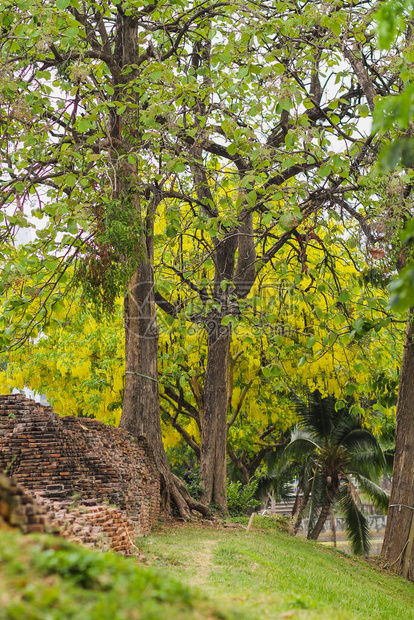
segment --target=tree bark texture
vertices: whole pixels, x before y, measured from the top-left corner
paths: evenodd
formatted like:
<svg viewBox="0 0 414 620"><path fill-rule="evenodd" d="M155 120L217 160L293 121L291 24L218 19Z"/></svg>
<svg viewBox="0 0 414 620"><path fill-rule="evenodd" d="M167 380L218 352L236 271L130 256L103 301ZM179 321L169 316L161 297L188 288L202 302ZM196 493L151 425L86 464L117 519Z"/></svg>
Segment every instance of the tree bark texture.
<svg viewBox="0 0 414 620"><path fill-rule="evenodd" d="M211 320L208 326L208 346L207 363L204 387L204 414L202 419L201 440L200 470L204 491L202 501L207 504L215 504L227 512L227 454L226 450L227 440L227 412L228 390L228 370L231 333L230 326L222 326L220 320Z"/></svg>
<svg viewBox="0 0 414 620"><path fill-rule="evenodd" d="M169 513L172 500L183 518L189 518L191 508L207 515L208 509L204 505L191 498L185 486L172 472L163 447L160 417L157 359L158 351L158 331L156 322L151 263L148 258L143 260L139 268L133 276L125 303L125 338L126 350L125 355L126 367L124 401L120 427L124 428L134 436L145 435L154 453L161 479L162 504L165 512Z"/></svg>
<svg viewBox="0 0 414 620"><path fill-rule="evenodd" d="M141 208L139 196L135 196L136 214L144 226L140 245L137 249L140 255L139 265L131 280L128 293L125 300L125 354L126 370L123 408L120 425L134 436L144 434L153 450L161 478L163 508L169 513L172 498L182 518L188 518L192 508L206 515L209 510L190 496L185 486L172 472L167 460L162 440L160 413L158 376L158 331L155 308L153 264L154 257L153 246L153 231L155 212L162 197L155 191L145 213ZM114 57L119 68L136 63L139 57L138 36L138 20L119 11L116 26ZM117 194L130 196L136 181L128 170L121 168L116 180ZM111 136L120 140L122 136L122 128L132 121L127 116L114 114L112 118ZM119 74L112 72L114 85L118 85L122 79ZM115 91L114 98L119 95Z"/></svg>
<svg viewBox="0 0 414 620"><path fill-rule="evenodd" d="M401 575L407 549L411 522L414 517L414 310L411 309L408 316L403 356L401 367L396 417L396 446L389 508L387 518L387 522L381 556L389 567ZM408 578L414 581L414 554L408 561Z"/></svg>
<svg viewBox="0 0 414 620"><path fill-rule="evenodd" d="M329 515L330 515L332 508L333 502L338 490L334 488L328 488L326 492L325 500L320 513L317 521L312 531L308 535L308 539L313 540L317 540Z"/></svg>
<svg viewBox="0 0 414 620"><path fill-rule="evenodd" d="M172 472L166 456L162 440L158 377L158 330L155 306L153 264L153 220L158 197L154 196L148 212L140 246L137 250L141 255L138 267L131 280L125 302L125 384L123 408L120 425L134 436L145 435L154 453L160 474L163 506L165 511L169 512L172 498L182 518L190 517L190 510L194 509L204 514L208 513L207 507L191 498L185 486ZM136 211L139 213L139 204Z"/></svg>

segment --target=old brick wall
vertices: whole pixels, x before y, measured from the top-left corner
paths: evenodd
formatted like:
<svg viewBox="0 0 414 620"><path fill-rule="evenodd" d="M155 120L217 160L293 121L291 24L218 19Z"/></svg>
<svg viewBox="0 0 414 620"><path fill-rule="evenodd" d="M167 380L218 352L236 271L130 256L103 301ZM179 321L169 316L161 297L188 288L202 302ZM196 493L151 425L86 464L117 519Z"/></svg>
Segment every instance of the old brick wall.
<svg viewBox="0 0 414 620"><path fill-rule="evenodd" d="M115 518L120 524L123 519L128 519L119 527L125 529L127 522L133 524L139 533L147 533L158 519L160 504L160 480L154 457L144 437L133 439L127 432L90 419L69 417L59 418L50 407L42 406L20 395L0 396L0 472L5 470L21 485L36 496L38 502L48 507L49 511L60 513L73 511L74 506L82 506L83 515L92 507L102 505L101 513L112 507L107 521ZM81 518L91 526L92 517ZM127 527L126 538L132 533Z"/></svg>
<svg viewBox="0 0 414 620"><path fill-rule="evenodd" d="M48 521L45 511L42 507L38 505L34 497L29 494L15 479L0 474L0 527L4 527L4 525L11 527L17 527L25 533L36 532L44 532Z"/></svg>

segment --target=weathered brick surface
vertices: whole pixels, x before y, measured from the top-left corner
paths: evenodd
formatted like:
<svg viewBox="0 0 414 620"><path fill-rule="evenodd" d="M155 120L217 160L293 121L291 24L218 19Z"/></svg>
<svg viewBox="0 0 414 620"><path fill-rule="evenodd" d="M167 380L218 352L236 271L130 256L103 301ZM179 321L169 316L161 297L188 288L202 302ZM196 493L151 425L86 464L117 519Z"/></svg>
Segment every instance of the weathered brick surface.
<svg viewBox="0 0 414 620"><path fill-rule="evenodd" d="M10 478L0 474L0 526L5 525L12 527L18 527L25 533L37 531L44 531L48 521L45 510L37 504L36 500L13 478Z"/></svg>
<svg viewBox="0 0 414 620"><path fill-rule="evenodd" d="M88 532L94 527L94 506L98 507L108 520L107 545L114 549L118 544L112 536L114 526L123 532L121 539L128 539L132 532L129 528L134 526L139 533L147 533L158 518L160 502L160 483L154 457L144 437L133 439L127 432L90 419L70 417L59 418L50 407L42 406L20 395L0 396L0 472L5 470L23 487L37 497L37 502L64 519L68 527L60 526L61 530L69 532L74 508L82 513L82 518L88 526L78 530ZM52 523L59 521L57 517L52 519Z"/></svg>

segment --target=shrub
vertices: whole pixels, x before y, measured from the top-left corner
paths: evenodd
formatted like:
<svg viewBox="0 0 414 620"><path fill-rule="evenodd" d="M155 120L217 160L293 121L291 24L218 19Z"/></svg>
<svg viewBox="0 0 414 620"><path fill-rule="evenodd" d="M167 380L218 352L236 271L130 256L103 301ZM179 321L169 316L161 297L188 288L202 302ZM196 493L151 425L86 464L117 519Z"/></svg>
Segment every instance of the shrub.
<svg viewBox="0 0 414 620"><path fill-rule="evenodd" d="M231 516L241 516L246 514L250 510L254 510L262 503L255 498L258 485L258 479L252 478L247 485L243 486L240 481L234 482L228 482L227 487L227 493L228 511Z"/></svg>

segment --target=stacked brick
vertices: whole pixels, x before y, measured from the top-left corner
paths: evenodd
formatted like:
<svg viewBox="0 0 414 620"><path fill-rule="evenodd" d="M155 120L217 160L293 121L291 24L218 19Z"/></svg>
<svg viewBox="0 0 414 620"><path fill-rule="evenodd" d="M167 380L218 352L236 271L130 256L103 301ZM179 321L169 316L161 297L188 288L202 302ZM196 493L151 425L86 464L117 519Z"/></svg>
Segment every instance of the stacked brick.
<svg viewBox="0 0 414 620"><path fill-rule="evenodd" d="M44 532L48 524L48 520L44 510L39 506L35 500L22 486L18 484L16 480L0 474L0 527L8 526L20 528L24 533L37 532Z"/></svg>
<svg viewBox="0 0 414 620"><path fill-rule="evenodd" d="M92 521L93 510L87 510L99 505L100 512L106 513L104 522L108 525L108 546L115 549L121 542L112 540L113 528L117 525L127 541L133 527L141 534L148 533L158 518L160 503L160 480L154 457L144 437L132 438L127 432L90 419L70 417L59 418L50 407L42 406L20 395L0 396L0 471L4 470L27 490L36 495L38 502L57 514L66 514L67 530L72 519L73 508L81 505L86 531L92 530L91 541L94 536Z"/></svg>
<svg viewBox="0 0 414 620"><path fill-rule="evenodd" d="M139 551L134 542L136 531L133 521L127 517L123 511L116 507L103 504L95 505L91 507L80 505L75 506L71 503L40 499L41 504L47 511L51 526L62 536L88 547L97 547L104 551L108 550L128 555L135 555Z"/></svg>

